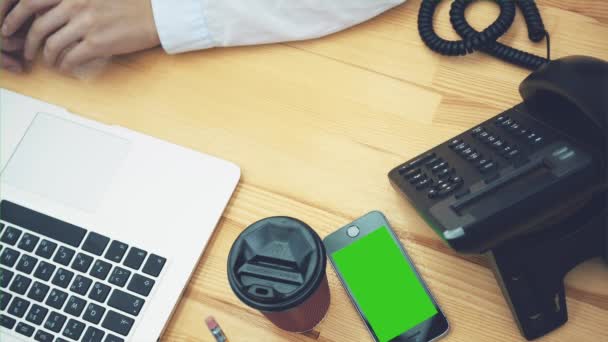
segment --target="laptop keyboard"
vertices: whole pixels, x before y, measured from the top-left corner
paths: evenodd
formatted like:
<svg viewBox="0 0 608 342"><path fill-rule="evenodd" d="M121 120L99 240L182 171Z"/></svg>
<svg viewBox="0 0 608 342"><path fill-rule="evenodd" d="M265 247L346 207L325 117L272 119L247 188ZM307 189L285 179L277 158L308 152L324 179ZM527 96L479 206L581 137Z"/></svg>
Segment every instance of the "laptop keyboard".
<svg viewBox="0 0 608 342"><path fill-rule="evenodd" d="M1 201L0 206L0 325L0 336L3 328L38 341L57 341L120 342L127 338L147 301L166 262L165 258L128 244L67 223L7 201Z"/></svg>

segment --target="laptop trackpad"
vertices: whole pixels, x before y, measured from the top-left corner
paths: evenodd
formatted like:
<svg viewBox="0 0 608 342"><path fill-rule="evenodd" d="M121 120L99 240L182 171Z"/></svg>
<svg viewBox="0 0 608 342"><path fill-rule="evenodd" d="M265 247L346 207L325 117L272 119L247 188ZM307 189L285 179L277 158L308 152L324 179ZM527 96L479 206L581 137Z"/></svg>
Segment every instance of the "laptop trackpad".
<svg viewBox="0 0 608 342"><path fill-rule="evenodd" d="M27 131L8 163L2 174L3 181L24 191L31 192L85 211L92 212L97 208L116 171L128 153L130 144L128 140L47 114L38 114Z"/></svg>

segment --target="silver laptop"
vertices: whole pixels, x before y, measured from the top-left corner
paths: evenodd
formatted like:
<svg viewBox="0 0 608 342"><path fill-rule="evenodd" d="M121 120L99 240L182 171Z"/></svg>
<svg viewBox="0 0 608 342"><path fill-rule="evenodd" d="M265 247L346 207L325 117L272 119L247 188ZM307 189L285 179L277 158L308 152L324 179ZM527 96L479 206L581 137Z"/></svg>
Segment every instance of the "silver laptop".
<svg viewBox="0 0 608 342"><path fill-rule="evenodd" d="M0 88L0 341L155 341L159 338L239 180L240 170L234 164L116 126L109 126L70 114L63 109Z"/></svg>

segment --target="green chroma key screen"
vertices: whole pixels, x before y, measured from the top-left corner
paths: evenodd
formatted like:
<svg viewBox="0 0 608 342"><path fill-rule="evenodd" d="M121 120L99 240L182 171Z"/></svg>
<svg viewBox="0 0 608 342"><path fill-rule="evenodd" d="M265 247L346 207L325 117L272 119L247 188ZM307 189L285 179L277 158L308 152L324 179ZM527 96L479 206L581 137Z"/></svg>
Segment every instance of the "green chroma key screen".
<svg viewBox="0 0 608 342"><path fill-rule="evenodd" d="M371 327L381 342L389 341L438 313L436 308L393 238L387 227L384 226L332 254L332 258L342 277Z"/></svg>

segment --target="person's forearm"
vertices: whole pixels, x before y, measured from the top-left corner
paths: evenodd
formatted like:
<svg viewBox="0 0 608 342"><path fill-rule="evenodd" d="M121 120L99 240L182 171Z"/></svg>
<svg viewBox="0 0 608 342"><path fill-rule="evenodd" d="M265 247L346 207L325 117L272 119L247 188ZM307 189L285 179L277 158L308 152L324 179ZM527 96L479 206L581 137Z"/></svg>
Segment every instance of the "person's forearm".
<svg viewBox="0 0 608 342"><path fill-rule="evenodd" d="M272 0L151 0L156 24L162 45L168 53L177 53L219 46L230 46L259 44L316 38L350 27L377 15L405 1L406 0L304 0L294 1Z"/></svg>
<svg viewBox="0 0 608 342"><path fill-rule="evenodd" d="M40 0L33 1L17 0L0 0L0 22L2 26L2 45L0 49L0 67L17 71L22 70L22 64L12 56L17 54L32 62L41 50L44 61L65 71L71 71L80 66L99 59L138 51L160 45L170 54L219 46L249 45L315 38L341 30L366 20L404 1L400 0L185 0ZM20 32L26 34L22 38Z"/></svg>
<svg viewBox="0 0 608 342"><path fill-rule="evenodd" d="M177 53L208 48L215 46L211 38L206 18L206 1L200 0L151 0L156 26L161 43L166 52L171 53Z"/></svg>

